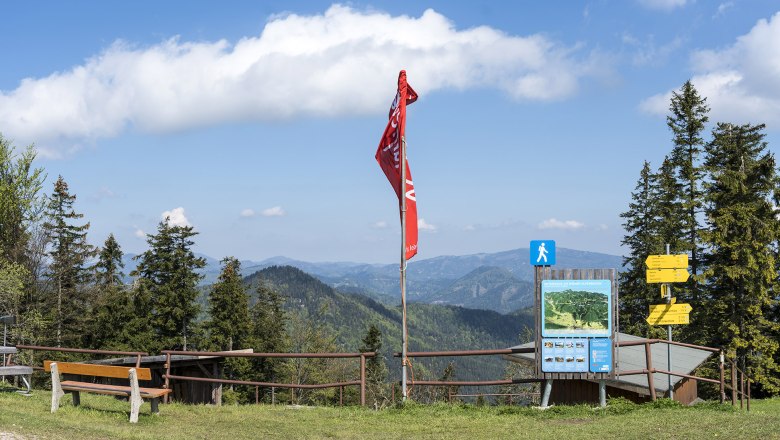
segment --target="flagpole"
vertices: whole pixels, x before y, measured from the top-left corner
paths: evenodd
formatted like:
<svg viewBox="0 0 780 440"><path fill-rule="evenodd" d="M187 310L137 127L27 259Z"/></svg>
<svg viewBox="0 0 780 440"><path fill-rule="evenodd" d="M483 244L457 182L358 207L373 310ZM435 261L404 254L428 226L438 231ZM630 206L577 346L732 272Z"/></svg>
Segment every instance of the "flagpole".
<svg viewBox="0 0 780 440"><path fill-rule="evenodd" d="M406 401L408 397L407 382L407 365L408 361L407 357L408 341L407 321L406 298L406 213L407 209L406 198L406 146L405 137L401 138L401 155L400 159L401 175L401 240L402 246L400 270L401 299L402 303L402 391L403 401ZM406 99L405 96L400 99Z"/></svg>

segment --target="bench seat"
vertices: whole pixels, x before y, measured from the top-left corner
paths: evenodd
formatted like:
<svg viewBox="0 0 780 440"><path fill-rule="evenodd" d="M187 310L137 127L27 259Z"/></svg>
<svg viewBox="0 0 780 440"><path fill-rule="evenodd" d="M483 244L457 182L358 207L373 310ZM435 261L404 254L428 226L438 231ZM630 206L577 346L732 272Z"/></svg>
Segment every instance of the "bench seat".
<svg viewBox="0 0 780 440"><path fill-rule="evenodd" d="M64 391L79 391L110 395L125 396L131 396L131 386L111 385L72 381L62 381L61 386ZM142 398L153 399L159 398L168 394L173 390L167 389L149 388L139 387L140 395Z"/></svg>

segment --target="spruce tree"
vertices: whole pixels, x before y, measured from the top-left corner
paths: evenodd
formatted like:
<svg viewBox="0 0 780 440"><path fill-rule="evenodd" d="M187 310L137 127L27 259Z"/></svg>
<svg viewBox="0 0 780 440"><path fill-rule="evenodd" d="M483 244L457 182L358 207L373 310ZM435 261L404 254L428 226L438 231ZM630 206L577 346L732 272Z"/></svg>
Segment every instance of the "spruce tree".
<svg viewBox="0 0 780 440"><path fill-rule="evenodd" d="M774 358L778 351L778 341L773 337L779 324L767 318L776 301L777 289L777 266L775 248L780 230L772 200L777 198L778 183L775 160L764 141L763 125L737 125L719 123L713 131L713 140L706 147L705 167L710 178L705 185L705 211L709 226L702 237L710 250L705 261L708 298L706 336L711 345L724 347L729 357L737 359L740 366L750 374L763 390L775 393L780 391L780 380Z"/></svg>
<svg viewBox="0 0 780 440"><path fill-rule="evenodd" d="M703 170L699 157L704 146L703 132L708 119L709 108L706 104L706 98L701 97L689 79L677 92L673 92L670 104L671 115L667 116L667 125L672 130L674 146L670 156L681 188L679 195L681 211L676 219L679 230L678 234L682 238L678 252L690 253L689 262L692 276L685 287L688 291L686 295L695 310L699 310L701 303L699 297L696 276L699 272L701 252L701 228L699 215L702 210L702 189ZM681 289L682 285L675 288Z"/></svg>
<svg viewBox="0 0 780 440"><path fill-rule="evenodd" d="M84 215L75 212L73 206L77 196L69 194L67 182L60 175L54 186L54 191L46 207L46 220L43 225L50 243L49 256L51 260L47 274L53 289L53 296L50 300L51 319L54 325L56 345L80 345L85 331L86 316L90 306L90 299L85 285L89 278L90 274L85 265L94 254L94 247L88 244L86 239L89 223L79 225L74 223Z"/></svg>
<svg viewBox="0 0 780 440"><path fill-rule="evenodd" d="M286 312L283 308L284 298L275 291L265 284L264 280L259 280L256 290L256 301L251 310L252 325L251 344L256 352L270 353L287 351L289 347L289 340L286 328L289 319ZM255 358L253 362L253 374L256 380L269 382L280 380L284 363L275 358Z"/></svg>
<svg viewBox="0 0 780 440"><path fill-rule="evenodd" d="M249 313L249 299L240 273L241 267L240 263L235 257L227 257L222 260L223 267L217 281L212 287L208 298L210 318L207 325L210 341L213 348L220 351L241 348L247 348L251 323Z"/></svg>
<svg viewBox="0 0 780 440"><path fill-rule="evenodd" d="M194 243L191 238L197 234L192 226L176 226L169 224L171 219L167 218L159 223L157 234L148 236L147 242L151 248L135 258L139 260L138 268L131 274L139 276L140 292L149 296L152 317L151 322L157 337L158 348L181 348L186 350L188 346L188 339L193 333L193 325L200 309L196 301L199 293L197 287L203 276L195 271L205 266L205 260L195 256L191 248Z"/></svg>
<svg viewBox="0 0 780 440"><path fill-rule="evenodd" d="M124 273L122 271L124 264L122 260L123 253L113 234L110 234L98 254L98 261L95 265L95 274L96 304L93 312L90 338L92 347L98 349L108 349L123 350L134 349L129 343L129 336L126 332L131 322L135 319L132 301L132 291L123 282Z"/></svg>
<svg viewBox="0 0 780 440"><path fill-rule="evenodd" d="M366 334L363 338L359 352L376 352L376 356L367 358L365 367L366 375L366 400L369 405L374 406L377 410L387 400L385 382L388 372L384 356L381 352L382 344L382 333L375 324L371 324Z"/></svg>
<svg viewBox="0 0 780 440"><path fill-rule="evenodd" d="M645 161L629 204L629 209L620 215L624 220L623 226L626 233L621 243L628 248L628 256L623 257L624 270L620 275L621 293L619 306L621 330L634 335L651 336L646 320L649 305L659 301L658 285L647 285L646 280L646 268L645 261L649 255L660 253L664 247L659 236L659 224L657 200L658 176L652 172L650 163Z"/></svg>

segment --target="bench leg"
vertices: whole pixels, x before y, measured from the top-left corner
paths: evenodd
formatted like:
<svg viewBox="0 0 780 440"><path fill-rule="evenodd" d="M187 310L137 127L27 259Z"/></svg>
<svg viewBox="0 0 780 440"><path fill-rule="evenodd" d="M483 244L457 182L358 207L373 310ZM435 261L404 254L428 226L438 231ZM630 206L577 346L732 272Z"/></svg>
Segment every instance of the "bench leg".
<svg viewBox="0 0 780 440"><path fill-rule="evenodd" d="M64 392L61 387L57 365L56 363L52 363L51 366L52 393L51 410L53 414L59 407L60 398L64 396Z"/></svg>
<svg viewBox="0 0 780 440"><path fill-rule="evenodd" d="M71 395L72 393L72 398L73 406L77 406L76 407L80 405L80 392L76 391L70 391Z"/></svg>
<svg viewBox="0 0 780 440"><path fill-rule="evenodd" d="M158 402L159 402L159 398L153 398L150 400L151 410L152 414L157 414L159 413Z"/></svg>

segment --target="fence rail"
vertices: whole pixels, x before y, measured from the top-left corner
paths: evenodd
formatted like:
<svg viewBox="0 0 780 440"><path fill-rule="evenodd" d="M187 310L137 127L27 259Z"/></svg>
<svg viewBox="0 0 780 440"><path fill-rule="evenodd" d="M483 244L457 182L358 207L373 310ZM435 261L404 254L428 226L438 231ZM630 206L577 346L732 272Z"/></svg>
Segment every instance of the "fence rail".
<svg viewBox="0 0 780 440"><path fill-rule="evenodd" d="M256 387L256 401L258 387L298 389L313 389L340 388L340 400L343 404L343 387L358 385L360 389L360 405L365 407L366 393L366 359L376 356L376 352L343 353L252 353L230 352L210 352L163 350L162 352L166 357L166 373L162 376L165 380L163 388L170 389L170 380L217 383L252 386ZM302 384L280 383L245 381L225 379L199 378L186 376L171 375L171 358L174 355L235 357L246 358L304 358L327 359L337 359L360 358L360 380L319 384ZM167 394L165 400L167 404Z"/></svg>

